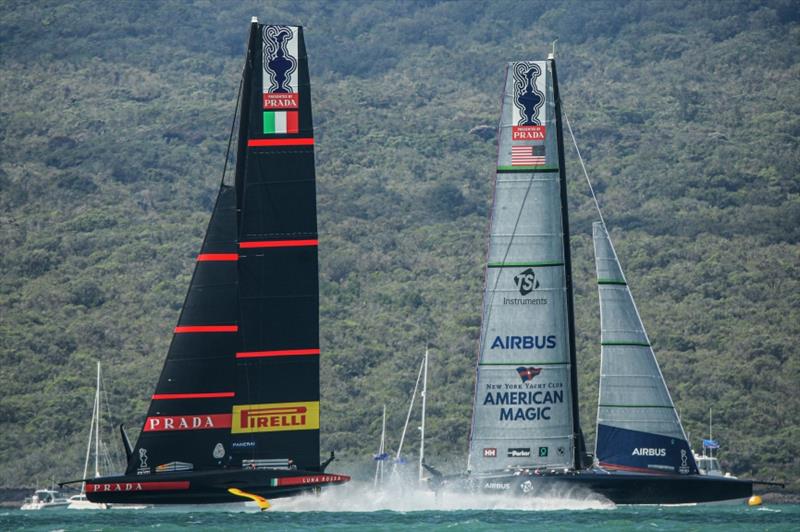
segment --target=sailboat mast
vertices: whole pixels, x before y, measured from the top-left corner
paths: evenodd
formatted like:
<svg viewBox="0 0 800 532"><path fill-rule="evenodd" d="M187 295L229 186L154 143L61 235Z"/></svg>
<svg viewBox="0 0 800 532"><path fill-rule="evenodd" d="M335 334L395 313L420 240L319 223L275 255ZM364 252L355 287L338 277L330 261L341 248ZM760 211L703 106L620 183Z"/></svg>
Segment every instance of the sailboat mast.
<svg viewBox="0 0 800 532"><path fill-rule="evenodd" d="M94 425L95 431L95 478L100 477L99 466L99 445L100 407L100 363L98 360L97 365L97 376L95 400L95 404L94 408L96 421Z"/></svg>
<svg viewBox="0 0 800 532"><path fill-rule="evenodd" d="M251 22L251 29L247 49L247 55L242 75L243 76L239 114L239 125L235 173L235 185L237 213L241 216L242 210L242 203L244 196L244 188L248 134L249 128L251 93L252 93L251 80L253 75L255 50L258 42L259 32L257 18Z"/></svg>
<svg viewBox="0 0 800 532"><path fill-rule="evenodd" d="M93 433L95 426L95 420L96 416L97 406L96 395L95 400L93 404L93 409L90 424L90 430L88 439L87 444L83 474L82 478L86 480L88 473L89 462L90 456L92 443ZM84 480L81 487L81 494L85 493L85 488L86 484Z"/></svg>
<svg viewBox="0 0 800 532"><path fill-rule="evenodd" d="M561 113L561 105L556 70L556 63L553 55L549 60L552 69L553 85L553 94L555 102L555 115L560 186L564 261L565 280L566 284L569 341L570 373L570 383L572 398L572 410L573 436L575 441L574 468L578 470L583 468L583 456L585 452L585 444L580 426L576 352L575 341L575 326L570 238L566 178Z"/></svg>
<svg viewBox="0 0 800 532"><path fill-rule="evenodd" d="M713 409L709 408L709 440L713 441L712 420L712 410ZM713 457L713 449L709 448L709 455Z"/></svg>
<svg viewBox="0 0 800 532"><path fill-rule="evenodd" d="M426 399L427 385L428 363L429 353L428 346L426 346L424 361L423 381L421 415L421 424L420 428L421 434L419 458L419 478L420 484L423 480L424 467L423 469L424 455L425 429Z"/></svg>
<svg viewBox="0 0 800 532"><path fill-rule="evenodd" d="M374 482L376 488L383 479L384 460L385 444L386 414L386 404L383 405L382 425L382 429L379 447L377 454L376 461L377 461Z"/></svg>
<svg viewBox="0 0 800 532"><path fill-rule="evenodd" d="M400 459L406 434L416 397L416 396L425 363L424 358L421 362L414 388L412 393L407 415L397 450L393 467L393 473L397 472L397 466Z"/></svg>

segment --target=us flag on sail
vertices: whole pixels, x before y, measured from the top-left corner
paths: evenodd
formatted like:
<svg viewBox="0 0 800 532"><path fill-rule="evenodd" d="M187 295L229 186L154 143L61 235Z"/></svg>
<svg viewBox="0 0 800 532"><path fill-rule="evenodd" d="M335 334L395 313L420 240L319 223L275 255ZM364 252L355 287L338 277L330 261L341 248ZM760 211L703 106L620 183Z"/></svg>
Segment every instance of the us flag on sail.
<svg viewBox="0 0 800 532"><path fill-rule="evenodd" d="M537 146L512 146L511 151L511 162L512 166L538 166L545 165L545 148L542 144Z"/></svg>

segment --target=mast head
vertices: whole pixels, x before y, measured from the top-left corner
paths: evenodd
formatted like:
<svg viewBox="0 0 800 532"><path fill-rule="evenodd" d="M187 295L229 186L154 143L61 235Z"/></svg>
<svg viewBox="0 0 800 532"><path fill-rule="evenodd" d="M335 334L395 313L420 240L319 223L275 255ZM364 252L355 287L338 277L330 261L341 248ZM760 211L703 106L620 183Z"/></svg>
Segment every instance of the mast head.
<svg viewBox="0 0 800 532"><path fill-rule="evenodd" d="M548 55L548 60L553 60L555 59L556 51L556 43L558 39L557 37L552 43L552 50Z"/></svg>
<svg viewBox="0 0 800 532"><path fill-rule="evenodd" d="M257 16L253 16L251 19L251 23L256 24L258 23L258 19Z"/></svg>

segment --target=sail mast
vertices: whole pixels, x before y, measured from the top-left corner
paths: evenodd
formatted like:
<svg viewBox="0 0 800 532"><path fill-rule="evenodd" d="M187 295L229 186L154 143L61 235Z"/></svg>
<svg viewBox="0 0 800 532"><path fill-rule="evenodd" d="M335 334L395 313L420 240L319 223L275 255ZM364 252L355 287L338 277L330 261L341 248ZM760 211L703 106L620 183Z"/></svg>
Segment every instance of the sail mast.
<svg viewBox="0 0 800 532"><path fill-rule="evenodd" d="M421 424L420 429L421 433L420 438L419 465L419 480L421 484L423 480L424 466L423 468L424 458L425 424L426 404L427 381L429 350L427 345L426 347L423 365L424 369L423 374L423 382L421 412Z"/></svg>
<svg viewBox="0 0 800 532"><path fill-rule="evenodd" d="M379 448L376 457L376 462L377 460L374 482L374 486L377 487L383 481L383 477L385 456L385 441L386 419L386 404L383 405L381 438L380 439Z"/></svg>
<svg viewBox="0 0 800 532"><path fill-rule="evenodd" d="M250 113L249 111L252 91L251 82L253 76L255 51L258 45L259 29L257 19L253 17L247 48L247 55L242 75L241 104L239 112L239 125L235 173L236 204L238 216L241 216L244 193L244 187L247 149L248 145Z"/></svg>
<svg viewBox="0 0 800 532"><path fill-rule="evenodd" d="M87 443L87 447L85 456L85 460L83 474L82 478L86 479L88 474L89 460L90 460L92 441L94 428L97 408L97 401L95 395L95 400L93 403L93 409L90 424L90 430ZM84 480L81 486L81 494L85 493L85 488L86 484Z"/></svg>
<svg viewBox="0 0 800 532"><path fill-rule="evenodd" d="M393 468L393 474L397 472L397 466L400 460L405 437L410 420L410 417L415 403L416 395L422 375L424 364L424 358L420 365L420 367L413 391L411 395L411 399L408 410L407 415L401 436L397 451L396 452Z"/></svg>
<svg viewBox="0 0 800 532"><path fill-rule="evenodd" d="M97 378L94 410L96 414L95 431L95 478L100 477L99 468L99 445L100 409L100 363L98 360L97 365Z"/></svg>
<svg viewBox="0 0 800 532"><path fill-rule="evenodd" d="M585 444L580 426L580 418L577 373L577 362L575 342L575 327L570 237L566 179L563 138L561 116L561 107L554 54L548 59L551 65L553 82L553 92L555 103L555 117L559 173L563 238L564 265L567 297L566 297L568 320L570 375L572 402L573 433L575 440L574 465L575 470L583 469L583 456L585 452Z"/></svg>

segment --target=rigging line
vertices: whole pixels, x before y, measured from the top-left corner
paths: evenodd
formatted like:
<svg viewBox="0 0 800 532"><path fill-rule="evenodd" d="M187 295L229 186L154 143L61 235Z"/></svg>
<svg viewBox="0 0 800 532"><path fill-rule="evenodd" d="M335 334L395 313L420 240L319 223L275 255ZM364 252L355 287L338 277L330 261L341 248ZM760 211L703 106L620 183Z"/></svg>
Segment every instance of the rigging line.
<svg viewBox="0 0 800 532"><path fill-rule="evenodd" d="M562 113L564 117L580 163L602 225L606 233L606 237L623 279L627 285L627 280L614 245L610 237L609 232L602 214L599 203L591 182L568 117L564 107L562 98ZM652 345L635 301L628 285L626 289L642 331L647 341L650 346L650 350L657 367L658 373L671 405L677 422L681 430L684 440L688 441L688 437L677 413L676 409L659 364L655 355Z"/></svg>
<svg viewBox="0 0 800 532"><path fill-rule="evenodd" d="M599 202L596 196L591 182L583 159L580 151L567 114L563 105L563 97L562 99L562 112L574 146L577 154L587 183L593 199L598 215L603 226L607 232L607 228L600 208Z"/></svg>
<svg viewBox="0 0 800 532"><path fill-rule="evenodd" d="M531 176L520 206L510 238L505 250L501 264L505 264L517 230L528 196L535 178L535 171L531 171ZM503 272L504 268L500 268L493 284L489 303L484 322L484 329L481 334L481 339L485 340L485 334L488 329L494 301L498 284ZM491 226L490 228L490 241L491 239ZM479 349L483 350L483 344ZM489 269L487 265L487 275Z"/></svg>
<svg viewBox="0 0 800 532"><path fill-rule="evenodd" d="M237 119L240 101L247 63L246 59L242 72L238 89L234 113L226 149L225 159L221 181L221 185L224 185L224 181L226 175L232 141Z"/></svg>

